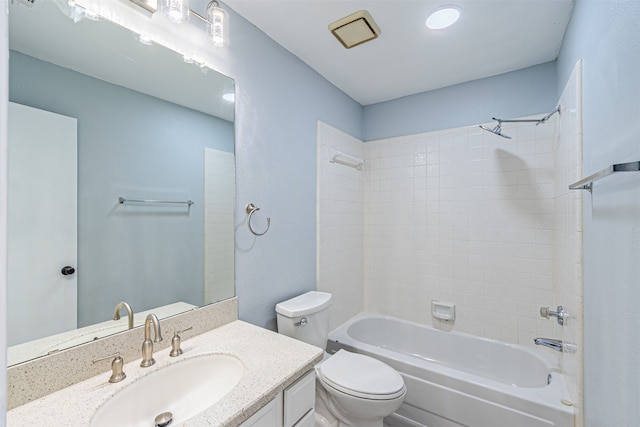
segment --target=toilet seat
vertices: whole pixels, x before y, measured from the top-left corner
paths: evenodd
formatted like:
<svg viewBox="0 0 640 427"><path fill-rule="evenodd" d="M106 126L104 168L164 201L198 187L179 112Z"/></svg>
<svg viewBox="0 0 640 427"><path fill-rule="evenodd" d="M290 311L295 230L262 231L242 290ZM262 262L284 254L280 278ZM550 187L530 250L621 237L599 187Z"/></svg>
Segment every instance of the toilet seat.
<svg viewBox="0 0 640 427"><path fill-rule="evenodd" d="M319 364L316 368L318 379L331 388L354 397L373 400L383 400L394 399L403 395L406 391L403 379L399 373L384 363L371 357L341 350L328 359Z"/></svg>

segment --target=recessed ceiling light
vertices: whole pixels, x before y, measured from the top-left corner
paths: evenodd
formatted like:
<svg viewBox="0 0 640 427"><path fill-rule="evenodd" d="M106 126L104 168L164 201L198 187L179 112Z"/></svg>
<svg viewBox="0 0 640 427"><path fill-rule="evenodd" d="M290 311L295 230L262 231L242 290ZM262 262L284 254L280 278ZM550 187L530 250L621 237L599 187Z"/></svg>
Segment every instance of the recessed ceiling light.
<svg viewBox="0 0 640 427"><path fill-rule="evenodd" d="M429 16L426 21L426 25L428 28L436 30L446 28L454 24L458 19L460 15L460 9L456 6L450 5L446 5L438 8L431 12Z"/></svg>

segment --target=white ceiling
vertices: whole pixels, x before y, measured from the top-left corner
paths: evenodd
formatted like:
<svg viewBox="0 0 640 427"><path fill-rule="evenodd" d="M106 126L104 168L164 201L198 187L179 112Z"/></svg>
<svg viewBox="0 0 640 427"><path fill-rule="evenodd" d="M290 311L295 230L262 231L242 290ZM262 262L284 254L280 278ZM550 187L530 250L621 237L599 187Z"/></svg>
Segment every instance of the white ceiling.
<svg viewBox="0 0 640 427"><path fill-rule="evenodd" d="M225 0L226 4L362 105L367 105L503 73L551 61L557 58L573 6L573 0L290 0ZM332 22L361 9L368 10L383 32L379 38L351 49L345 49L326 28ZM428 12L444 4L455 4L463 11L458 22L452 27L442 30L430 30L424 25Z"/></svg>

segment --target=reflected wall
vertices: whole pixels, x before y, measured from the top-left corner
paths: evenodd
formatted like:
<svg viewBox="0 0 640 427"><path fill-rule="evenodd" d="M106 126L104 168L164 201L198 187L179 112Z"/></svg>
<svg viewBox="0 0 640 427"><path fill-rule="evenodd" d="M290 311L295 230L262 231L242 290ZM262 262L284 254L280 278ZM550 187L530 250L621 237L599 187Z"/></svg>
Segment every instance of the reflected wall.
<svg viewBox="0 0 640 427"><path fill-rule="evenodd" d="M137 312L180 301L200 307L204 302L204 149L209 148L234 154L234 123L100 80L12 51L10 61L10 101L78 118L78 327L111 319L116 304L121 300L128 301ZM118 196L131 198L175 200L194 200L194 206L148 205L119 205Z"/></svg>

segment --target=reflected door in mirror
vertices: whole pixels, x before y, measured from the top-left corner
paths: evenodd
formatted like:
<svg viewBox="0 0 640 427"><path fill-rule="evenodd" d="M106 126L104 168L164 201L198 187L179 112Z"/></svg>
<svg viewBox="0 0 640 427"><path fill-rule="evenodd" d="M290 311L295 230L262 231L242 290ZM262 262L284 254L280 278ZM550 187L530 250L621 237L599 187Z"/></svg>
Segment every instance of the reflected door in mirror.
<svg viewBox="0 0 640 427"><path fill-rule="evenodd" d="M77 275L74 268L77 264L77 124L76 119L10 102L9 108L8 205L9 238L8 243L8 297L11 302L8 306L8 344L13 345L77 328Z"/></svg>

